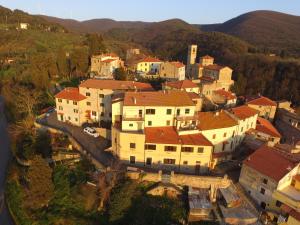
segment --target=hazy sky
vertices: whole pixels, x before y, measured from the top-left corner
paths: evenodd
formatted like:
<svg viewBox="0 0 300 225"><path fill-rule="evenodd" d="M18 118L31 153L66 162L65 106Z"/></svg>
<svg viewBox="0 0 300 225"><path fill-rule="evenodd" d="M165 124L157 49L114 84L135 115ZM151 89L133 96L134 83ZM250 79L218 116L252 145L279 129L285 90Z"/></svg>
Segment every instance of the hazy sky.
<svg viewBox="0 0 300 225"><path fill-rule="evenodd" d="M196 23L201 24L222 22L246 12L263 9L283 12L296 15L300 15L300 0L207 0L121 0L0 0L0 5L13 9L19 9L34 14L42 14L64 18L70 18L80 20L85 20L95 18L111 18L117 20L126 20L157 21L173 18L179 18L191 23Z"/></svg>

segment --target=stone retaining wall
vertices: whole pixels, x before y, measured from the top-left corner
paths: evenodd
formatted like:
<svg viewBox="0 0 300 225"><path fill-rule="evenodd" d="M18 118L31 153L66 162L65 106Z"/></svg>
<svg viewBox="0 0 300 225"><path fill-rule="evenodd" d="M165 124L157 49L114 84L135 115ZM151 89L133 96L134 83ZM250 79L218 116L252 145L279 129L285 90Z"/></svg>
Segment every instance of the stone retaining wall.
<svg viewBox="0 0 300 225"><path fill-rule="evenodd" d="M170 183L180 186L191 186L197 188L208 188L212 185L216 188L224 188L228 187L231 183L231 180L226 177L221 177L199 176L191 175L175 174L173 171L170 176ZM162 173L160 170L158 173L154 173L135 171L129 171L125 174L131 179L135 180L139 179L143 181L155 182L159 182L162 181Z"/></svg>

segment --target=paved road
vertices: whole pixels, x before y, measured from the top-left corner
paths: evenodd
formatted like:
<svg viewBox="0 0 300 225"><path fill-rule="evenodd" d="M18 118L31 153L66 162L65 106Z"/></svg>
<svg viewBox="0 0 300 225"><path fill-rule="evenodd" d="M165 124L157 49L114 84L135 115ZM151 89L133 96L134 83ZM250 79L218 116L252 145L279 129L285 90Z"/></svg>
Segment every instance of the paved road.
<svg viewBox="0 0 300 225"><path fill-rule="evenodd" d="M71 134L74 139L82 145L84 149L88 151L88 153L92 155L98 162L105 166L111 166L112 160L113 160L113 156L109 153L104 151L108 146L109 148L109 144L107 140L101 137L97 138L95 138L84 133L82 128L74 126L58 121L57 118L56 112L52 112L49 117L45 117L39 120L38 122L42 124L47 125L51 127L57 128L61 130L66 131L70 134Z"/></svg>
<svg viewBox="0 0 300 225"><path fill-rule="evenodd" d="M9 213L5 204L4 193L5 181L6 175L6 171L8 164L9 161L11 157L11 153L9 148L9 144L7 130L6 131L7 123L5 119L3 109L4 109L3 100L0 96L0 225L11 225L15 224L13 223Z"/></svg>

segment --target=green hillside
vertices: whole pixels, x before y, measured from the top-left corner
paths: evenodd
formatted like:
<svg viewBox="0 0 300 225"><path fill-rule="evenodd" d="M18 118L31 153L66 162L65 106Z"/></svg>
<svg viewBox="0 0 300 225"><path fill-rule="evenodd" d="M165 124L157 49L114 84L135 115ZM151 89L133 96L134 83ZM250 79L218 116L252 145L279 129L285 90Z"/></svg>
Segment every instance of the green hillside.
<svg viewBox="0 0 300 225"><path fill-rule="evenodd" d="M41 94L40 98L36 99L34 110L37 111L41 108L53 103L52 93L55 83L69 82L78 78L86 75L89 67L89 58L92 53L100 52L105 50L101 37L97 35L82 35L65 32L67 31L59 25L50 23L39 17L30 15L20 11L11 11L4 8L0 8L1 13L0 28L1 32L0 39L0 94L4 96L11 112L10 118L14 120L22 119L25 116L18 112L15 99L19 89L21 90L25 89L31 94L37 92ZM29 30L17 30L18 21L22 21L29 23ZM44 29L50 27L52 29ZM3 24L3 17L5 19Z"/></svg>
<svg viewBox="0 0 300 225"><path fill-rule="evenodd" d="M241 15L226 22L222 24L202 27L203 30L218 31L238 37L269 52L279 54L300 57L300 16L295 16L277 12L271 11L257 11L251 12Z"/></svg>

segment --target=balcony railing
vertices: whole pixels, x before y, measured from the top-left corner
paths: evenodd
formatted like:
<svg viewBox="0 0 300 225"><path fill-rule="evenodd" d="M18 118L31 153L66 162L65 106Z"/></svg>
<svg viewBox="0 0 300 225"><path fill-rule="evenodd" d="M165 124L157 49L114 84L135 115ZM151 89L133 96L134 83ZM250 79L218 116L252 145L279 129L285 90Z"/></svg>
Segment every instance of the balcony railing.
<svg viewBox="0 0 300 225"><path fill-rule="evenodd" d="M197 130L197 125L193 124L189 124L187 125L182 125L177 129L180 131L186 131L193 130Z"/></svg>
<svg viewBox="0 0 300 225"><path fill-rule="evenodd" d="M141 115L123 115L122 120L125 121L140 121L144 120L144 117Z"/></svg>
<svg viewBox="0 0 300 225"><path fill-rule="evenodd" d="M180 115L176 116L176 120L179 121L186 121L197 120L198 118L198 117L195 113L195 115L188 116L184 116Z"/></svg>

